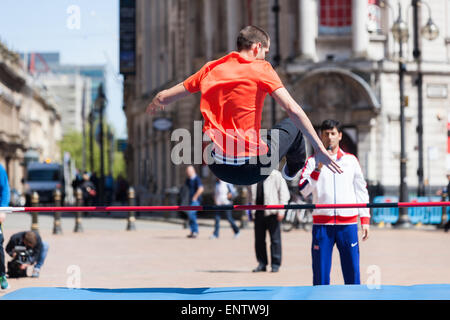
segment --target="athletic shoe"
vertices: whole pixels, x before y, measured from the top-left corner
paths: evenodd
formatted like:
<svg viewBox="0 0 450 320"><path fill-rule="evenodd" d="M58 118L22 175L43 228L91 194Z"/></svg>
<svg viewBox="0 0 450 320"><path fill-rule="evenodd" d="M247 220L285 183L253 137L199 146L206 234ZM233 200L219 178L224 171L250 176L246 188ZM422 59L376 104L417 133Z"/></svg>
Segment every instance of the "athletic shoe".
<svg viewBox="0 0 450 320"><path fill-rule="evenodd" d="M297 172L293 174L289 172L289 175L288 173L288 169L287 164L286 162L281 171L282 176L285 180L290 181L291 181L296 177L297 173Z"/></svg>
<svg viewBox="0 0 450 320"><path fill-rule="evenodd" d="M212 235L208 238L211 240L218 239L218 236L217 236L213 234L214 235Z"/></svg>
<svg viewBox="0 0 450 320"><path fill-rule="evenodd" d="M198 234L199 233L192 233L187 236L189 238L197 238Z"/></svg>
<svg viewBox="0 0 450 320"><path fill-rule="evenodd" d="M35 267L32 274L32 278L38 278L40 274L40 269L36 268Z"/></svg>
<svg viewBox="0 0 450 320"><path fill-rule="evenodd" d="M234 239L235 239L239 238L240 234L240 232L238 232L234 235Z"/></svg>
<svg viewBox="0 0 450 320"><path fill-rule="evenodd" d="M0 279L1 289L5 290L9 288L9 285L7 281L6 276L4 276L0 277Z"/></svg>

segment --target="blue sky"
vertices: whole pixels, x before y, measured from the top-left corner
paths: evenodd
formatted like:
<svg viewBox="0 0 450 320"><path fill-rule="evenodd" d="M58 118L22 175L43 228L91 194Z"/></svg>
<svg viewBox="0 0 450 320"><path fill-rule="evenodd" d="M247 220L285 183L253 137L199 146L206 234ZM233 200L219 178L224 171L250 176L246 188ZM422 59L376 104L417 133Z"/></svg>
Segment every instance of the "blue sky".
<svg viewBox="0 0 450 320"><path fill-rule="evenodd" d="M122 138L126 137L126 119L122 109L122 76L118 74L119 70L119 0L0 0L0 39L11 49L19 52L42 51L55 51L60 52L61 64L102 64L106 66L107 76L106 88L108 101L107 112L108 122L115 127L117 137ZM76 6L79 10L79 26L76 23L74 12L67 12L71 6Z"/></svg>

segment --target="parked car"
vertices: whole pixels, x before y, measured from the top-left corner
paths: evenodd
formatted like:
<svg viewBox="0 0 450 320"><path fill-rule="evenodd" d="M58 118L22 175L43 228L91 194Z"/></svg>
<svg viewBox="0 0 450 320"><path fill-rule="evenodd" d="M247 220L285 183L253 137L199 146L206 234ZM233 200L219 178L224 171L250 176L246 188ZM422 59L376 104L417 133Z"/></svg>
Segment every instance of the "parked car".
<svg viewBox="0 0 450 320"><path fill-rule="evenodd" d="M28 164L25 179L25 193L27 206L31 204L31 194L36 191L39 195L39 203L50 203L54 201L54 193L58 188L61 192L62 200L64 200L65 192L65 183L62 165L55 163L36 163L38 162Z"/></svg>

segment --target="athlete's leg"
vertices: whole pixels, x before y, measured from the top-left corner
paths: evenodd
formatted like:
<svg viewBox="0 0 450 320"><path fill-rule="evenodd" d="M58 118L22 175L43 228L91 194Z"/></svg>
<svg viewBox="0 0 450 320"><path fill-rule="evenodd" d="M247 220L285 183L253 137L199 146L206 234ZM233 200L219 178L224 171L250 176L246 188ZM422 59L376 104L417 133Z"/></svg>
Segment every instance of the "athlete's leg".
<svg viewBox="0 0 450 320"><path fill-rule="evenodd" d="M237 185L249 185L254 184L267 178L273 169L278 169L280 161L285 155L286 157L288 170L287 175L293 177L304 165L306 158L305 142L303 136L300 131L294 124L290 118L286 118L277 124L269 131L267 135L262 134L261 138L266 142L269 147L269 151L267 154L250 159L247 164L235 165L220 164L209 158L208 160L212 162L209 167L216 177L224 181Z"/></svg>
<svg viewBox="0 0 450 320"><path fill-rule="evenodd" d="M214 163L209 165L210 170L213 172L216 177L223 181L236 185L251 185L259 182L265 179L269 175L261 175L261 164L245 164L237 166L235 165L220 164Z"/></svg>
<svg viewBox="0 0 450 320"><path fill-rule="evenodd" d="M286 155L286 162L287 170L286 174L290 177L293 177L304 166L306 158L306 154L305 141L302 133L295 125L290 118L286 118L274 126L269 133L267 142L269 146L271 154L276 154L279 161Z"/></svg>

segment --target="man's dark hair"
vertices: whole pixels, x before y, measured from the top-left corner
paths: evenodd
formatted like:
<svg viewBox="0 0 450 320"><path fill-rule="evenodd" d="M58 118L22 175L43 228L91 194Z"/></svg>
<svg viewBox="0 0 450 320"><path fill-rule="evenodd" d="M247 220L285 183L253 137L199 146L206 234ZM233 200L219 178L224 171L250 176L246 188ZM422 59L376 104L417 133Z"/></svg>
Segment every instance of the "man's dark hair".
<svg viewBox="0 0 450 320"><path fill-rule="evenodd" d="M267 32L260 28L255 26L250 25L242 29L239 34L237 40L237 51L245 50L249 50L251 48L252 44L256 43L261 42L263 47L268 47L269 42L270 38Z"/></svg>
<svg viewBox="0 0 450 320"><path fill-rule="evenodd" d="M24 237L24 241L25 241L33 248L35 247L37 243L37 239L36 235L33 231L29 231L25 233Z"/></svg>
<svg viewBox="0 0 450 320"><path fill-rule="evenodd" d="M335 128L339 131L337 132L342 132L342 128L340 122L336 120L328 119L324 121L323 121L320 127L321 132L322 131L327 130L331 130Z"/></svg>

